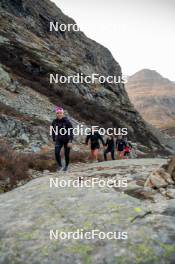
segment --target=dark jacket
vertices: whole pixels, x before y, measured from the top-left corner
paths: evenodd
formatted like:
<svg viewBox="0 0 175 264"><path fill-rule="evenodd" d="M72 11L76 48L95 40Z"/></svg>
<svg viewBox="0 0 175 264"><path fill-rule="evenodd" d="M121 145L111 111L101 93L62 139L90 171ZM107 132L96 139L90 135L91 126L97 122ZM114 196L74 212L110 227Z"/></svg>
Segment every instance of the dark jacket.
<svg viewBox="0 0 175 264"><path fill-rule="evenodd" d="M118 151L123 151L124 150L126 146L126 142L122 139L116 141L116 146Z"/></svg>
<svg viewBox="0 0 175 264"><path fill-rule="evenodd" d="M103 138L98 132L94 132L92 135L92 133L86 137L86 143L87 145L90 139L91 143L91 149L93 150L101 147L100 146L99 140L101 141L104 146L104 143Z"/></svg>
<svg viewBox="0 0 175 264"><path fill-rule="evenodd" d="M57 132L57 128L58 130L58 136L52 129L52 137L53 141L57 143L62 142L72 142L73 138L73 132L72 130L68 131L68 128L73 128L72 124L71 123L68 119L69 118L63 117L64 118L60 119L57 118L53 120L52 125L55 131ZM66 134L65 135L61 135L60 131L61 127L62 129L63 127L66 132ZM63 133L63 128L61 132Z"/></svg>
<svg viewBox="0 0 175 264"><path fill-rule="evenodd" d="M107 138L105 145L106 147L107 145L107 149L110 150L114 150L115 146L114 138Z"/></svg>

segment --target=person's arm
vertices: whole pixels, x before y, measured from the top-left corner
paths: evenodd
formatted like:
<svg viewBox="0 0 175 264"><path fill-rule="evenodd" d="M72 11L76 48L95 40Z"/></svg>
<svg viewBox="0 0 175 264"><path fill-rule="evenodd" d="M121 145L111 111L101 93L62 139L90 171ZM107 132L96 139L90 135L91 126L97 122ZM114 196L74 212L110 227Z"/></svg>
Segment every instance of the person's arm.
<svg viewBox="0 0 175 264"><path fill-rule="evenodd" d="M107 137L105 144L105 146L107 146L109 141L109 139Z"/></svg>
<svg viewBox="0 0 175 264"><path fill-rule="evenodd" d="M116 140L116 148L118 151L118 142L119 142L117 138Z"/></svg>
<svg viewBox="0 0 175 264"><path fill-rule="evenodd" d="M69 136L68 134L69 138L69 143L72 143L74 137L73 132L73 128L72 124L68 119L67 124L67 128L69 132Z"/></svg>
<svg viewBox="0 0 175 264"><path fill-rule="evenodd" d="M90 135L87 135L85 143L87 146L90 138Z"/></svg>
<svg viewBox="0 0 175 264"><path fill-rule="evenodd" d="M127 145L127 142L125 140L124 142L124 146L126 149Z"/></svg>
<svg viewBox="0 0 175 264"><path fill-rule="evenodd" d="M105 144L103 138L100 134L98 134L99 136L100 141L102 142L103 146L105 146Z"/></svg>
<svg viewBox="0 0 175 264"><path fill-rule="evenodd" d="M52 135L51 133L53 142L55 142L55 134L52 128ZM55 121L53 119L52 126L55 130Z"/></svg>

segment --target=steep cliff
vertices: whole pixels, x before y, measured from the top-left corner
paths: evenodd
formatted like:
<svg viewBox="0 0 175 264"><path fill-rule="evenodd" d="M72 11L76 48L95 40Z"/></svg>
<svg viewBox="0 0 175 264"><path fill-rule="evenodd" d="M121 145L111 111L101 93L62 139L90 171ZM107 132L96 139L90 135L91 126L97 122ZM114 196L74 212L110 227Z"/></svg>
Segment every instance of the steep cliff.
<svg viewBox="0 0 175 264"><path fill-rule="evenodd" d="M159 140L149 128L130 102L123 83L115 84L106 83L102 84L49 84L49 74L52 73L64 74L66 76L82 72L85 75L96 73L106 76L111 75L122 76L121 67L114 59L109 50L92 40L86 37L83 32L61 32L49 32L49 22L70 23L75 23L72 19L64 15L56 5L47 0L30 0L26 1L20 0L1 0L0 5L0 59L1 63L0 68L1 75L0 80L1 84L0 89L1 113L1 127L4 132L3 136L10 138L23 138L27 145L33 139L34 131L38 130L38 123L33 124L22 117L27 116L36 120L41 120L46 123L42 127L42 132L35 140L35 145L40 143L43 133L46 143L49 139L47 133L49 121L54 117L54 104L60 104L67 109L69 115L79 121L88 124L103 125L101 126L127 127L130 139L141 143L150 147L155 147L162 149ZM11 135L12 126L15 131L15 135ZM17 122L20 122L22 129L18 128ZM8 120L8 128L5 123L4 118ZM9 119L13 119L14 124L9 123ZM13 110L19 114L14 116ZM6 110L4 114L4 107Z"/></svg>

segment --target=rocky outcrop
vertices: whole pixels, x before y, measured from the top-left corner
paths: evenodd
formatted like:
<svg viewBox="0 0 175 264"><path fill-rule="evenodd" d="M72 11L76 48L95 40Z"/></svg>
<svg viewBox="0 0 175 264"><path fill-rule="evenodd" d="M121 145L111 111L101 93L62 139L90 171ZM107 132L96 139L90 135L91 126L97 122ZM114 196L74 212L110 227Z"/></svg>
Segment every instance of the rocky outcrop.
<svg viewBox="0 0 175 264"><path fill-rule="evenodd" d="M169 162L158 169L152 172L149 176L145 183L145 187L158 188L158 189L163 187L167 187L167 186L175 184L175 157L173 157Z"/></svg>
<svg viewBox="0 0 175 264"><path fill-rule="evenodd" d="M95 263L99 264L122 263L128 264L133 263L153 263L158 264L173 263L174 259L175 245L175 231L174 220L175 212L174 199L167 199L155 190L147 189L143 187L145 180L150 172L166 162L166 160L160 159L145 159L141 160L134 160L112 161L95 164L74 165L67 174L61 173L59 176L54 173L50 173L46 171L43 173L37 173L37 178L22 186L10 192L0 195L0 236L1 240L0 249L0 264L35 263L42 263L51 264L63 263L67 264L74 263ZM65 240L56 239L50 240L49 236L50 230L57 230L67 232L74 232L78 229L82 229L86 232L94 229L104 232L128 232L128 239L124 240L100 240L96 238L93 240ZM111 180L128 180L128 187L119 187L111 185L111 187L100 187L96 185L93 189L84 187L80 188L68 187L63 188L49 187L50 183L50 178L61 181L76 180L83 182L94 177L104 181ZM175 194L174 189L171 187L171 192Z"/></svg>
<svg viewBox="0 0 175 264"><path fill-rule="evenodd" d="M16 81L13 82L11 78L9 73L3 69L1 64L0 69L0 77L1 75L0 84L0 137L8 140L8 142L12 145L14 149L36 152L49 143L51 139L49 135L49 128L51 121L55 118L54 105L49 100L49 98L43 95L27 86L21 84ZM71 119L73 124L76 125L79 123L71 117Z"/></svg>
<svg viewBox="0 0 175 264"><path fill-rule="evenodd" d="M129 100L123 84L97 84L93 85L85 84L65 84L61 85L49 84L49 73L55 73L62 74L66 76L75 74L81 72L85 75L96 73L106 76L111 75L122 76L120 65L113 58L109 50L94 41L87 38L83 32L49 32L49 21L59 21L66 24L75 22L72 19L66 16L51 2L47 0L40 1L28 0L30 1L17 0L13 1L7 0L0 1L0 46L1 74L4 76L0 78L1 86L0 101L23 114L33 116L47 121L52 119L55 104L60 104L67 109L69 115L80 122L104 126L127 127L129 134L129 138L148 146L149 148L164 149L159 140L149 128L131 104Z"/></svg>
<svg viewBox="0 0 175 264"><path fill-rule="evenodd" d="M163 166L163 167L168 174L170 174L170 175L174 182L175 180L175 157L173 157L168 163Z"/></svg>

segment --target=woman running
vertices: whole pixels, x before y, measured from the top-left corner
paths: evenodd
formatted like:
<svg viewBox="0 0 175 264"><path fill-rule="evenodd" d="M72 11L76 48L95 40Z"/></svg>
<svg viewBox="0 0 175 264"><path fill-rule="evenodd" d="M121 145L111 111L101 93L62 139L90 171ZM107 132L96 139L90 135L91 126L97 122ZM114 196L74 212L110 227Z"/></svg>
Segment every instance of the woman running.
<svg viewBox="0 0 175 264"><path fill-rule="evenodd" d="M125 140L121 137L119 137L116 141L117 156L118 159L123 159L124 155L124 150L126 146L126 144Z"/></svg>
<svg viewBox="0 0 175 264"><path fill-rule="evenodd" d="M107 146L107 147L104 152L104 158L106 162L107 160L107 155L110 151L112 160L115 160L114 154L115 150L115 146L114 137L115 136L112 135L108 136L108 137L106 141L105 146Z"/></svg>
<svg viewBox="0 0 175 264"><path fill-rule="evenodd" d="M100 147L100 145L99 141L101 141L104 147L104 144L105 146L103 139L103 137L98 133L100 132L96 131L93 133L91 130L91 134L86 137L86 141L85 143L87 146L90 139L91 145L91 154L92 158L96 163L98 160L98 155Z"/></svg>
<svg viewBox="0 0 175 264"><path fill-rule="evenodd" d="M65 166L63 170L66 171L68 170L70 151L70 150L72 146L73 136L72 130L70 130L70 135L69 132L69 128L73 128L72 124L67 117L64 116L64 112L63 108L57 106L55 110L56 114L56 119L54 119L52 123L52 127L53 127L55 131L57 127L58 128L58 132L57 136L52 130L52 136L53 140L55 143L55 156L57 163L57 171L59 171L62 169L61 152L62 147L64 146L65 162ZM61 131L63 128L66 132L66 134L62 134Z"/></svg>

